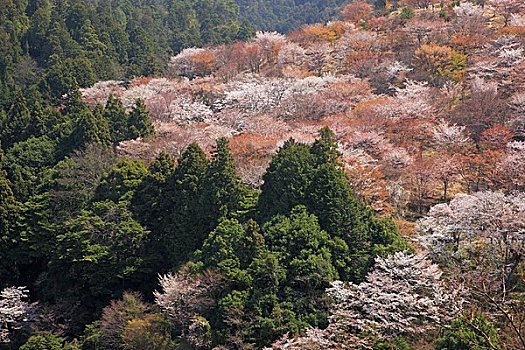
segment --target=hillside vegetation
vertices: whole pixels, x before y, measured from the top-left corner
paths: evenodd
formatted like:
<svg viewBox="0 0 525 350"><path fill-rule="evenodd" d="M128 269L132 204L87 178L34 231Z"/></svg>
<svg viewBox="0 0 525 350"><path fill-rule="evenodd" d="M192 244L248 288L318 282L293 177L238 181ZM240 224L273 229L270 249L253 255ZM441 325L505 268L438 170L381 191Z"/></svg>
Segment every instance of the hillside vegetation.
<svg viewBox="0 0 525 350"><path fill-rule="evenodd" d="M341 6L348 1L342 0L308 0L304 1L286 0L275 1L261 0L237 0L242 18L248 20L257 30L274 31L285 33L297 28L304 24L322 23L337 17Z"/></svg>
<svg viewBox="0 0 525 350"><path fill-rule="evenodd" d="M143 3L13 4L2 15L0 39L18 48L3 58L3 106L0 112L0 349L32 350L204 350L245 349L304 350L308 349L403 350L514 350L525 348L525 8L521 0L500 0L477 2L400 0L374 4L359 0L343 6L337 21L296 27L286 35L271 31L251 31L263 22L243 23L233 1L175 1L177 12L154 2ZM48 7L52 17L39 40L30 40L40 10ZM188 37L188 25L178 31L174 15L190 18L199 30ZM144 56L142 43L147 39L152 50Z"/></svg>

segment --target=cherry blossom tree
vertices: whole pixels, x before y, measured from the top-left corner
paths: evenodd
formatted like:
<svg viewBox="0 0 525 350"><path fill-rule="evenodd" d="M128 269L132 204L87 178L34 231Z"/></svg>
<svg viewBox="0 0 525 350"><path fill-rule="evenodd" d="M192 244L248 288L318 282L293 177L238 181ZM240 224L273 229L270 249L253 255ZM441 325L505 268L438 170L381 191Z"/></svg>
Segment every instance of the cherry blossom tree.
<svg viewBox="0 0 525 350"><path fill-rule="evenodd" d="M493 290L509 290L513 285L513 277L525 256L525 196L521 193L506 195L502 193L486 191L472 194L459 194L448 204L439 204L431 208L427 216L418 222L418 230L421 244L429 251L431 257L445 266L456 268L458 273L471 283L488 287Z"/></svg>
<svg viewBox="0 0 525 350"><path fill-rule="evenodd" d="M506 154L499 163L498 168L505 186L509 190L519 190L523 191L525 188L525 174L523 170L525 167L525 142L514 141L507 144L507 150Z"/></svg>
<svg viewBox="0 0 525 350"><path fill-rule="evenodd" d="M210 74L215 69L216 63L215 57L213 52L207 49L201 48L186 48L177 55L171 58L170 62L170 66L176 75L187 77L192 79L198 76L204 76Z"/></svg>
<svg viewBox="0 0 525 350"><path fill-rule="evenodd" d="M0 293L0 343L6 343L10 342L10 335L11 331L21 328L24 322L28 321L30 310L30 306L26 300L28 297L28 290L24 287L10 287L3 289Z"/></svg>
<svg viewBox="0 0 525 350"><path fill-rule="evenodd" d="M355 334L364 333L377 334L386 337L401 335L422 333L448 323L452 318L462 310L464 301L462 293L465 291L459 286L454 289L447 288L446 284L441 280L442 273L438 266L432 263L422 255L416 255L400 252L385 258L377 258L373 269L368 275L365 282L358 285L351 283L346 284L340 281L333 282L327 293L332 300L329 320L332 327L349 330Z"/></svg>
<svg viewBox="0 0 525 350"><path fill-rule="evenodd" d="M286 37L280 33L274 32L264 32L258 31L252 41L260 48L267 63L275 63L282 47L286 42Z"/></svg>
<svg viewBox="0 0 525 350"><path fill-rule="evenodd" d="M453 9L456 16L461 17L473 17L482 16L483 14L483 9L482 7L467 1L463 1L459 5L454 7Z"/></svg>
<svg viewBox="0 0 525 350"><path fill-rule="evenodd" d="M162 310L168 314L174 324L180 327L183 335L191 344L208 344L207 334L203 331L209 322L200 314L205 310L210 307L213 303L212 293L214 289L220 288L221 282L221 277L212 272L206 272L202 275L192 276L183 271L176 274L170 274L159 276L159 281L162 291L154 291L155 302Z"/></svg>
<svg viewBox="0 0 525 350"><path fill-rule="evenodd" d="M378 338L388 339L401 335L418 335L447 324L462 311L465 301L466 288L457 285L453 290L441 279L442 273L438 266L430 262L425 256L400 252L385 258L377 258L374 269L368 274L366 280L359 285L337 281L333 282L326 292L330 300L329 313L329 326L325 329L309 329L304 336L292 338L287 334L268 349L282 350L317 349L370 349Z"/></svg>
<svg viewBox="0 0 525 350"><path fill-rule="evenodd" d="M376 106L375 111L388 118L423 118L432 115L434 109L431 103L431 91L426 82L418 82L406 80L404 88L395 87L395 98L390 98L386 103Z"/></svg>

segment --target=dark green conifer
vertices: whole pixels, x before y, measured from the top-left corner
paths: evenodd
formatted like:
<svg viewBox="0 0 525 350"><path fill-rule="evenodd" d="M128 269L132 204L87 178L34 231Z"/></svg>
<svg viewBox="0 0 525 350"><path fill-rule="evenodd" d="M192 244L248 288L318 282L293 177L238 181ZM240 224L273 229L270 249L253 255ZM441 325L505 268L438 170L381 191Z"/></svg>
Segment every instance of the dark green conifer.
<svg viewBox="0 0 525 350"><path fill-rule="evenodd" d="M111 144L111 138L109 125L103 114L102 106L97 105L93 111L91 111L87 108L82 109L76 116L77 118L77 129L75 135L74 148L79 149L83 149L90 144L109 145Z"/></svg>
<svg viewBox="0 0 525 350"><path fill-rule="evenodd" d="M164 221L171 210L171 206L165 207L165 198L167 187L167 182L173 175L176 168L176 164L172 157L167 152L161 152L150 165L148 169L148 174L139 186L135 193L132 201L133 211L141 223L149 229L155 232L158 230L160 223Z"/></svg>
<svg viewBox="0 0 525 350"><path fill-rule="evenodd" d="M311 154L309 145L297 143L291 138L284 144L273 158L266 172L263 176L263 183L258 207L262 222L266 221L276 214L286 214L295 206L299 204L305 204L305 198L315 167L315 157Z"/></svg>
<svg viewBox="0 0 525 350"><path fill-rule="evenodd" d="M132 160L127 158L123 158L114 164L112 168L107 175L103 177L97 189L95 196L95 201L99 201L110 200L116 203L121 201L128 202L133 198L135 192L140 185L147 174L147 168L143 162L139 160Z"/></svg>
<svg viewBox="0 0 525 350"><path fill-rule="evenodd" d="M133 108L129 114L128 125L131 140L132 139L141 138L145 138L151 136L155 134L154 128L143 100L141 99L137 99Z"/></svg>
<svg viewBox="0 0 525 350"><path fill-rule="evenodd" d="M179 264L184 261L192 254L194 250L199 248L209 232L208 223L204 221L205 214L199 200L202 183L207 167L207 161L204 151L196 144L192 142L179 158L177 166L172 176L167 179L165 190L162 195L160 207L166 210L159 227L160 240L168 260L174 265Z"/></svg>
<svg viewBox="0 0 525 350"><path fill-rule="evenodd" d="M120 142L131 138L130 137L128 122L129 117L120 99L113 96L110 96L106 104L104 111L104 115L109 124L110 132L111 130L111 138L114 145L116 145Z"/></svg>
<svg viewBox="0 0 525 350"><path fill-rule="evenodd" d="M234 213L241 208L240 204L246 192L240 178L237 174L233 157L229 149L227 138L221 138L217 140L215 152L206 172L202 186L200 202L205 220L210 226L211 230L218 222L219 218L228 216Z"/></svg>

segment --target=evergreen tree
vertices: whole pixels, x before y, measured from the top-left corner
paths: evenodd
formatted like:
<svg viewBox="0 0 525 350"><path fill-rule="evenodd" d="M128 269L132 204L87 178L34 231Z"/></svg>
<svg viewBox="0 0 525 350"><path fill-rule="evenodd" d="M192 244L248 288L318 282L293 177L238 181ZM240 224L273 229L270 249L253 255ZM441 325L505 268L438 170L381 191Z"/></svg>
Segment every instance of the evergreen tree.
<svg viewBox="0 0 525 350"><path fill-rule="evenodd" d="M319 165L329 163L333 164L337 163L341 155L337 148L338 148L335 135L328 127L324 127L319 131L320 136L313 144L311 148L311 153L317 158L317 162Z"/></svg>
<svg viewBox="0 0 525 350"><path fill-rule="evenodd" d="M79 89L78 85L75 85L73 89L68 92L63 101L63 107L61 111L64 115L68 115L75 116L79 114L88 108L86 104L83 100L82 94Z"/></svg>
<svg viewBox="0 0 525 350"><path fill-rule="evenodd" d="M2 150L0 147L0 233L1 233L0 237L4 238L7 234L11 225L11 211L13 210L15 203L15 199L13 193L11 189L10 183L5 172L2 168L4 155Z"/></svg>
<svg viewBox="0 0 525 350"><path fill-rule="evenodd" d="M24 141L16 143L6 154L4 168L7 172L9 178L12 182L12 189L17 199L21 201L27 200L32 195L36 193L40 184L46 169L52 166L56 161L57 148L55 142L46 136L40 137L31 137Z"/></svg>
<svg viewBox="0 0 525 350"><path fill-rule="evenodd" d="M89 55L103 54L107 46L100 40L96 31L90 19L85 19L79 31L79 35L80 39L79 42Z"/></svg>
<svg viewBox="0 0 525 350"><path fill-rule="evenodd" d="M15 198L11 189L10 183L6 176L6 172L2 170L3 158L3 152L0 147L0 289L8 286L5 284L12 282L17 274L14 268L13 257L13 243L12 230L15 222L17 208Z"/></svg>
<svg viewBox="0 0 525 350"><path fill-rule="evenodd" d="M134 106L129 115L128 124L129 131L130 135L130 139L145 138L154 135L155 131L151 121L149 117L149 113L147 110L143 100L137 99Z"/></svg>
<svg viewBox="0 0 525 350"><path fill-rule="evenodd" d="M206 267L214 267L218 272L222 274L232 283L238 288L248 288L251 282L250 278L245 269L251 261L253 257L251 255L250 242L242 225L235 219L228 219L224 218L219 223L215 230L210 233L204 242L199 256Z"/></svg>
<svg viewBox="0 0 525 350"><path fill-rule="evenodd" d="M83 300L81 306L90 308L92 313L98 307L104 306L109 300L120 296L123 291L129 289L138 289L145 277L143 267L143 246L148 233L133 219L132 215L124 205L107 201L95 203L89 211L82 211L79 216L63 224L61 231L56 237L56 243L50 263L49 294L53 293L58 290L63 297L70 296L74 301Z"/></svg>
<svg viewBox="0 0 525 350"><path fill-rule="evenodd" d="M185 48L201 46L201 41L200 24L194 6L194 1L188 0L173 0L169 2L170 13L168 18L172 32L171 47L174 52L180 52Z"/></svg>
<svg viewBox="0 0 525 350"><path fill-rule="evenodd" d="M78 84L64 59L62 59L60 55L56 53L55 49L51 49L53 52L47 60L48 64L48 67L39 82L39 89L46 98L54 103L58 103L64 95L78 87Z"/></svg>
<svg viewBox="0 0 525 350"><path fill-rule="evenodd" d="M2 146L6 149L18 142L26 140L32 134L37 130L32 129L35 126L30 108L24 95L21 91L18 91L15 96L8 110L7 114L0 115L0 140L2 140Z"/></svg>
<svg viewBox="0 0 525 350"><path fill-rule="evenodd" d="M357 280L364 276L369 266L369 262L376 256L369 256L371 248L370 232L368 226L368 221L371 217L364 206L360 205L352 193L345 174L333 164L323 164L316 172L313 178L308 191L308 208L318 216L320 224L332 237L342 239L349 249L349 253L344 255L337 255L339 260L336 265L340 267L341 277L345 280Z"/></svg>
<svg viewBox="0 0 525 350"><path fill-rule="evenodd" d="M194 250L200 247L209 231L209 223L205 221L206 214L199 200L203 180L206 173L207 161L204 151L196 144L192 142L179 158L177 166L172 176L167 179L165 190L161 199L160 207L165 211L161 217L161 222L158 230L160 242L166 258L173 267L185 261L192 254Z"/></svg>
<svg viewBox="0 0 525 350"><path fill-rule="evenodd" d="M123 158L113 165L112 169L102 179L96 191L95 197L95 201L100 201L109 200L116 203L121 201L128 202L133 198L135 192L140 185L147 174L148 170L144 163L141 161L136 161L125 158Z"/></svg>
<svg viewBox="0 0 525 350"><path fill-rule="evenodd" d="M104 117L102 107L99 105L92 111L86 108L76 115L77 119L77 129L74 134L73 147L76 149L83 149L90 144L111 145L111 136L108 122Z"/></svg>
<svg viewBox="0 0 525 350"><path fill-rule="evenodd" d="M108 122L111 133L111 138L114 145L116 145L120 142L125 140L130 139L128 115L123 105L121 100L113 96L110 96L106 104L104 111L104 116Z"/></svg>
<svg viewBox="0 0 525 350"><path fill-rule="evenodd" d="M211 230L218 222L219 218L228 216L240 209L240 204L246 192L236 171L234 160L228 146L228 141L224 137L217 140L215 152L212 160L207 168L202 187L200 202L202 212L204 215L204 222L210 225Z"/></svg>
<svg viewBox="0 0 525 350"><path fill-rule="evenodd" d="M337 254L333 254L333 265L336 266L341 278L345 280L362 280L376 255L408 248L400 237L394 225L389 221L376 218L369 208L359 202L351 189L347 178L339 162L340 155L338 151L335 136L331 130L325 128L320 131L320 136L312 146L297 144L293 140L287 141L272 160L263 178L264 182L258 205L261 221L265 222L275 214L285 214L297 205L305 205L310 212L318 217L320 225L330 236L338 250Z"/></svg>
<svg viewBox="0 0 525 350"><path fill-rule="evenodd" d="M267 220L277 214L286 214L295 206L299 204L305 204L305 198L315 167L315 157L311 154L309 145L297 143L291 138L284 144L273 158L266 172L263 176L263 183L260 194L258 207L262 222Z"/></svg>
<svg viewBox="0 0 525 350"><path fill-rule="evenodd" d="M56 335L43 333L44 334L38 334L30 337L25 344L20 347L20 350L65 350L63 344L65 343L65 339Z"/></svg>
<svg viewBox="0 0 525 350"><path fill-rule="evenodd" d="M164 207L168 179L173 176L176 166L175 162L171 156L165 152L161 152L150 165L148 169L148 174L141 183L136 191L132 200L133 209L140 222L147 228L156 232L159 228L160 223L166 219L167 213L172 207Z"/></svg>
<svg viewBox="0 0 525 350"><path fill-rule="evenodd" d="M239 31L240 24L237 20L239 11L238 5L232 0L200 0L195 2L195 10L198 16L200 23L200 30L202 41L203 43L216 44L233 41L236 37Z"/></svg>

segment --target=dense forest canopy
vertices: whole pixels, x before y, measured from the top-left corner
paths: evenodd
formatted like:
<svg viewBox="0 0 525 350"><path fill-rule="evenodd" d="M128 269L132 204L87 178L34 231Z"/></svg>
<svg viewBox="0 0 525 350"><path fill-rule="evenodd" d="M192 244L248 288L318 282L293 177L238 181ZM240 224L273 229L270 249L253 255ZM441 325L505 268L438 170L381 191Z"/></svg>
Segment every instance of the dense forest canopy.
<svg viewBox="0 0 525 350"><path fill-rule="evenodd" d="M124 78L143 75L155 75L165 71L166 63L170 55L188 47L231 42L248 38L253 35L253 26L240 18L238 5L230 0L213 0L191 1L185 0L123 1L32 0L28 1L4 0L0 12L0 75L2 104L7 101L17 89L25 89L36 84L40 93L49 98L59 98L76 84L80 86L88 86L99 80Z"/></svg>
<svg viewBox="0 0 525 350"><path fill-rule="evenodd" d="M525 9L522 0L267 1L199 0L100 1L60 0L0 0L0 349L45 350L343 350L525 350Z"/></svg>
<svg viewBox="0 0 525 350"><path fill-rule="evenodd" d="M304 24L310 24L324 22L336 18L342 5L349 1L343 0L309 0L305 1L287 0L274 0L270 1L266 0L237 0L242 18L248 20L257 30L274 31L285 33L297 28Z"/></svg>

